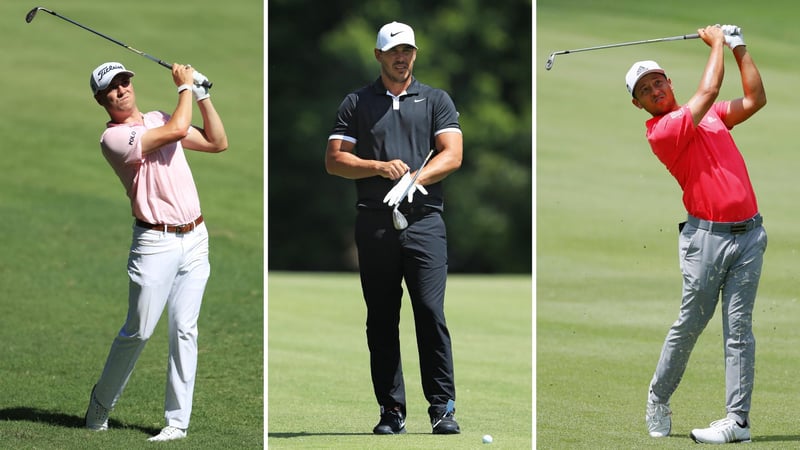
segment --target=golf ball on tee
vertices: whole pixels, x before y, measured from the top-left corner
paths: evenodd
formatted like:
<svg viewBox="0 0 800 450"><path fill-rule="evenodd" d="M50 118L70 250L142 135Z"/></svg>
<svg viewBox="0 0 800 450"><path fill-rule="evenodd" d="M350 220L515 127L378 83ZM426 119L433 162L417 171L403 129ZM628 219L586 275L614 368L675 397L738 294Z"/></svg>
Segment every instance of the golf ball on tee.
<svg viewBox="0 0 800 450"><path fill-rule="evenodd" d="M492 436L487 434L483 436L482 441L485 444L489 444L493 442L493 440Z"/></svg>

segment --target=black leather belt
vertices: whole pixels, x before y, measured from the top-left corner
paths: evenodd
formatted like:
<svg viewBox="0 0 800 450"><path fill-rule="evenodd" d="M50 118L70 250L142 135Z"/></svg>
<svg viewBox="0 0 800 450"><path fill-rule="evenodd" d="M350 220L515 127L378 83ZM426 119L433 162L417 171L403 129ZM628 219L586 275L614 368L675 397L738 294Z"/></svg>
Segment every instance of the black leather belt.
<svg viewBox="0 0 800 450"><path fill-rule="evenodd" d="M432 207L426 206L416 206L404 207L402 206L397 209L406 216L420 216L430 214L428 213L438 212L438 210Z"/></svg>
<svg viewBox="0 0 800 450"><path fill-rule="evenodd" d="M442 212L438 208L427 206L409 206L406 201L405 204L401 205L398 209L401 213L407 216L420 216L436 212ZM365 213L390 213L394 208L379 207L371 208L361 204L357 205L357 211Z"/></svg>
<svg viewBox="0 0 800 450"><path fill-rule="evenodd" d="M176 225L158 224L151 224L138 219L136 219L136 225L140 227L148 229L180 234L191 232L204 221L202 215L193 221L185 224Z"/></svg>
<svg viewBox="0 0 800 450"><path fill-rule="evenodd" d="M763 222L763 217L759 214L757 214L746 221L738 222L716 222L708 221L689 215L687 221L692 225L700 229L713 232L736 234L741 234L761 226Z"/></svg>

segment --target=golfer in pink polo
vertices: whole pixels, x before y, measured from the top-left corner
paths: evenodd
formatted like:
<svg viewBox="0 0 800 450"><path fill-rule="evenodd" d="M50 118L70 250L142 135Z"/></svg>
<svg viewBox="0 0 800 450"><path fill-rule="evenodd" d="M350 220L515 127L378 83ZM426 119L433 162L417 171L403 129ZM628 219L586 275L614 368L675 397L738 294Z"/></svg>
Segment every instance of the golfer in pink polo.
<svg viewBox="0 0 800 450"><path fill-rule="evenodd" d="M683 279L683 290L679 316L668 331L649 389L646 410L646 424L651 437L664 437L671 433L672 415L669 403L682 378L695 343L721 302L726 390L724 418L712 422L709 427L694 429L689 436L697 442L718 444L750 441L750 410L755 371L755 340L752 330L752 317L767 239L745 162L730 133L730 129L749 118L766 104L766 96L759 72L747 49L741 34L733 34L734 25L716 25L698 29L699 36L710 48L710 53L695 94L683 106L676 103L671 81L655 61L640 61L633 64L626 76L626 84L634 105L654 116L646 122L647 138L654 153L679 183L688 217L680 226L679 258ZM731 49L739 69L743 96L729 101L717 101L724 74L725 45Z"/></svg>
<svg viewBox="0 0 800 450"><path fill-rule="evenodd" d="M202 298L210 271L208 256L208 236L192 174L184 154L184 148L205 152L221 152L227 148L227 138L223 124L211 101L208 89L198 84L205 78L188 65L173 64L171 77L177 88L177 105L171 115L161 111L139 112L132 80L134 74L118 62L100 64L91 74L90 84L95 99L107 112L110 119L99 143L103 154L119 178L129 198L134 219L133 235L128 262L129 288L127 319L113 342L102 373L92 391L86 417L86 427L100 431L108 429L108 416L121 396L139 356L166 308L168 319L169 351L166 382L165 415L166 426L150 441L167 441L186 437L190 419L197 362L198 320ZM192 126L193 96L202 117L203 128Z"/></svg>

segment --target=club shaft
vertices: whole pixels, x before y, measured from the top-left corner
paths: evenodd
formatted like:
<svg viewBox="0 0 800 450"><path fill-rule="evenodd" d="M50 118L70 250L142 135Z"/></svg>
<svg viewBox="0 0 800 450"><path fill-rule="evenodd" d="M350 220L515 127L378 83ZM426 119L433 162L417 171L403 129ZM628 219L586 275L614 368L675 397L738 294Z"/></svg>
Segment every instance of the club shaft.
<svg viewBox="0 0 800 450"><path fill-rule="evenodd" d="M51 10L41 8L39 9L64 20L83 29L101 37L140 55L145 57L167 68L172 68L171 64L167 63L160 59L136 49L114 38L93 29Z"/></svg>
<svg viewBox="0 0 800 450"><path fill-rule="evenodd" d="M679 40L694 39L699 38L699 34L691 34L668 37L644 40L619 43L583 48L568 50L564 50L553 52L553 55L559 55L579 52L597 50L601 49L627 46L651 43L671 41Z"/></svg>
<svg viewBox="0 0 800 450"><path fill-rule="evenodd" d="M57 17L83 29L123 47L139 55L149 59L168 69L172 69L172 64L166 62L158 58L134 48L114 38L93 29L71 19L46 8L39 7L35 10L43 11ZM209 88L212 86L212 82L208 81L203 84L203 85ZM29 13L28 18L32 20L33 16Z"/></svg>
<svg viewBox="0 0 800 450"><path fill-rule="evenodd" d="M401 199L407 195L410 190L414 185L417 179L420 175L422 171L422 170L425 166L433 153L433 149L431 149L420 167L412 179L409 185L406 189Z"/></svg>
<svg viewBox="0 0 800 450"><path fill-rule="evenodd" d="M402 202L402 198L407 197L408 193L420 175L423 169L426 165L435 150L431 149L420 167L417 171L415 175L412 179L408 186L400 197L401 200L396 204L395 203L394 211L397 212L400 204Z"/></svg>

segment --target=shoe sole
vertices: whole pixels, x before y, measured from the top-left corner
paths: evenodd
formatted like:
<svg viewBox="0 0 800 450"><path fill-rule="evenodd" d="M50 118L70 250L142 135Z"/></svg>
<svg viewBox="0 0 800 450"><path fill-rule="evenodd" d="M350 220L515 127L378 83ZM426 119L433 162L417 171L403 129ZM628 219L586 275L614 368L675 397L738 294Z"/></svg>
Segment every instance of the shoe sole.
<svg viewBox="0 0 800 450"><path fill-rule="evenodd" d="M149 442L166 442L184 439L188 436L181 436L179 437L175 437L159 439L155 439L155 437L153 437L146 440Z"/></svg>
<svg viewBox="0 0 800 450"><path fill-rule="evenodd" d="M699 440L698 439L693 433L690 433L690 437L695 443L706 444L706 443ZM752 441L751 439L748 439L744 440L740 440L728 442L725 443L751 443Z"/></svg>
<svg viewBox="0 0 800 450"><path fill-rule="evenodd" d="M373 434L380 435L388 435L401 434L405 434L407 429L403 428L401 430L394 432L396 431L389 430L388 432L376 430L373 430Z"/></svg>

